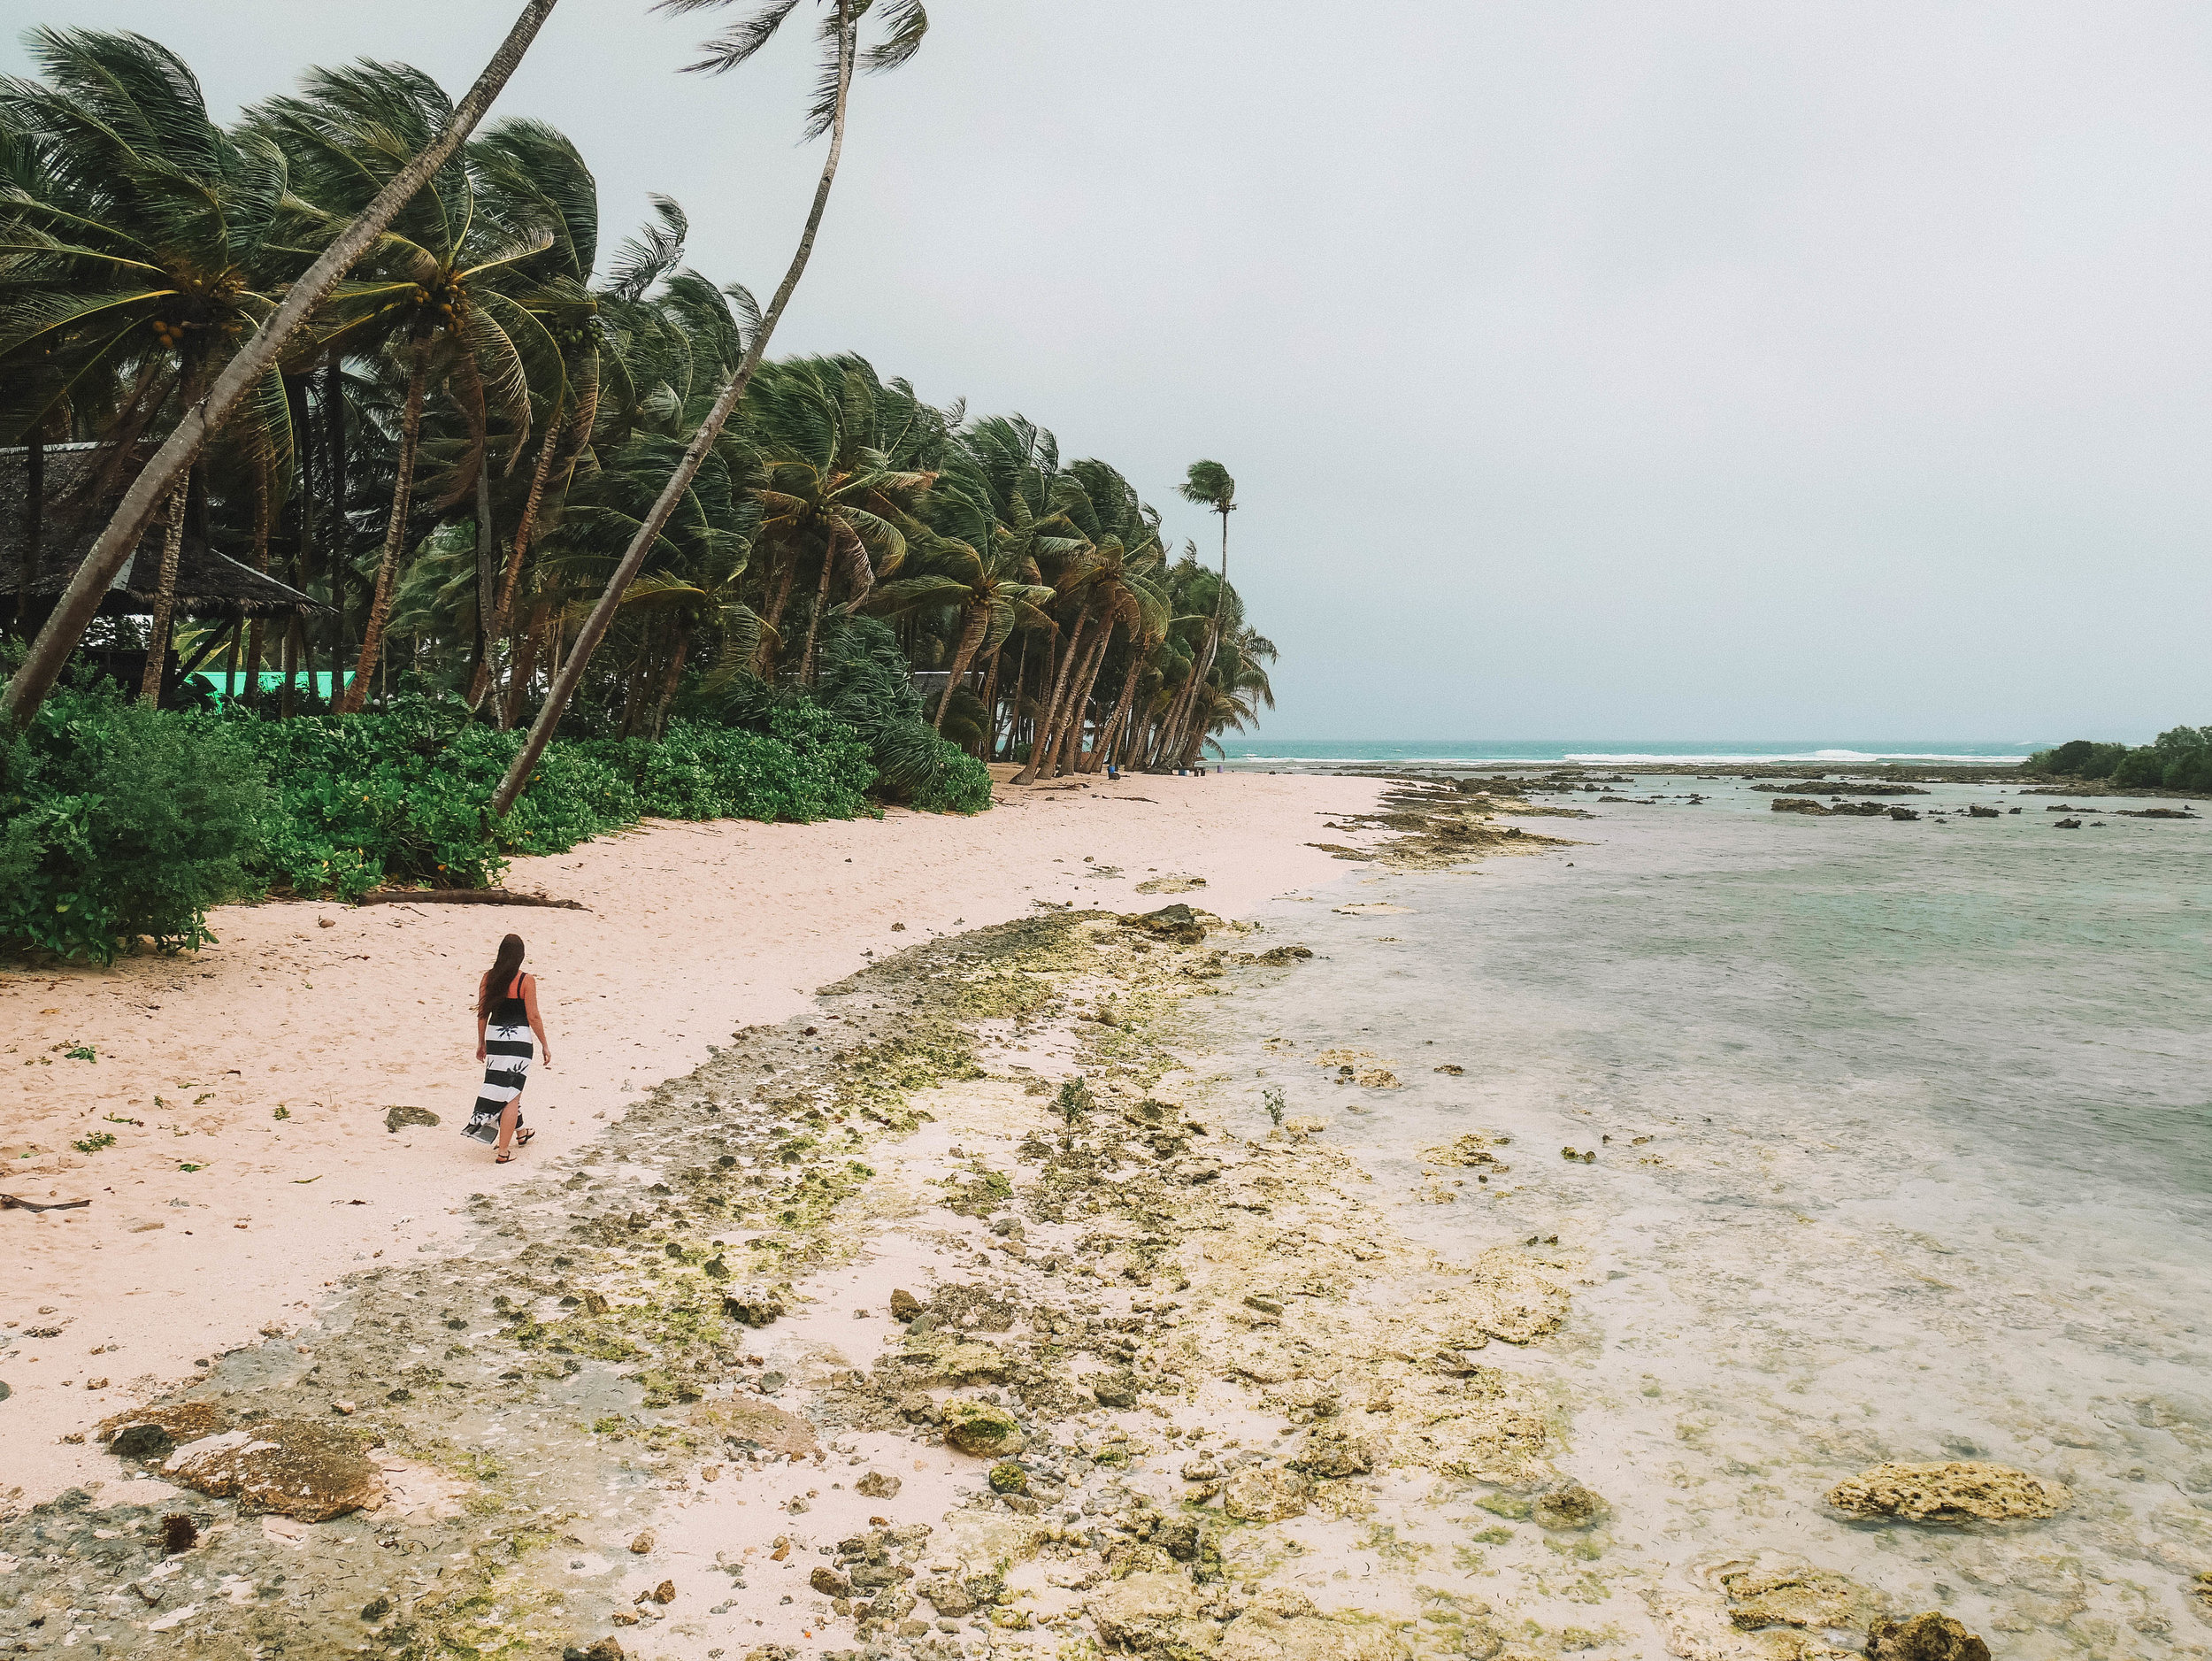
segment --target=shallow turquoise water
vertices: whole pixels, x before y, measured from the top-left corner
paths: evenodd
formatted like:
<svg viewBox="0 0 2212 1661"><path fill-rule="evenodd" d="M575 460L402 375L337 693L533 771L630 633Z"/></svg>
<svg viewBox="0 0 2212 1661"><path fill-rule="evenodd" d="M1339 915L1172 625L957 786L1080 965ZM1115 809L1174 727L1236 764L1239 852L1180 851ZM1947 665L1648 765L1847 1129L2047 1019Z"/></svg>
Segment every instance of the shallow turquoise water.
<svg viewBox="0 0 2212 1661"><path fill-rule="evenodd" d="M1777 1547L1856 1575L1916 1607L1947 1607L2011 1657L2203 1655L2212 1631L2186 1588L2212 1553L2212 823L2124 820L2060 832L2040 798L1942 786L1920 808L1977 800L2024 810L1998 819L1807 819L1769 811L1769 797L1709 782L1702 805L1603 806L1593 820L1533 823L1585 843L1560 855L1488 861L1478 875L1352 876L1314 904L1279 904L1263 920L1324 958L1277 988L1233 995L1219 1024L1251 1096L1272 1081L1400 1196L1400 1226L1450 1255L1552 1232L1588 1255L1569 1329L1543 1347L1488 1353L1555 1386L1575 1420L1565 1466L1615 1503L1619 1541L1678 1577L1727 1555ZM1958 1531L1849 1523L1819 1503L1827 1486L1875 1461L1987 1457L2072 1484L2078 1503L2052 1523ZM1508 1132L1519 1151L1511 1177L1425 1204L1418 1150L1474 1127ZM1398 1091L1356 1091L1260 1044L1267 1037L1372 1049L1406 1080ZM1410 915L1347 919L1332 904L1385 899ZM1563 1161L1567 1145L1599 1150L1594 1165Z"/></svg>

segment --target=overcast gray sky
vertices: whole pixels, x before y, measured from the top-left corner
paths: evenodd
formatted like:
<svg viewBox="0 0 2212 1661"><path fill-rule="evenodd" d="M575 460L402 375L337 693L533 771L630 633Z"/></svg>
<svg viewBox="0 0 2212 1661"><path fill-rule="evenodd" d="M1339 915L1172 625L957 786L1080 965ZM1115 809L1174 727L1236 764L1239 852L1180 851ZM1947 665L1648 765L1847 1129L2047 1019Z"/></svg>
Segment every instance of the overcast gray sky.
<svg viewBox="0 0 2212 1661"><path fill-rule="evenodd" d="M929 43L906 70L860 86L838 194L778 350L857 350L933 400L1025 413L1128 473L1179 536L1208 534L1171 488L1192 458L1217 457L1239 478L1231 571L1281 652L1272 736L1883 738L2132 736L2212 718L2203 643L2211 597L2212 9L2173 4L1480 4L1469 0L934 0ZM721 81L674 73L712 18L659 19L637 0L564 0L499 110L549 118L574 138L600 178L607 247L664 190L691 212L695 265L766 291L787 257L818 156L794 145L809 73L801 39ZM16 19L144 31L190 59L219 113L288 84L303 65L368 56L412 60L458 93L512 19L504 0L389 0L343 7L278 0L22 0Z"/></svg>

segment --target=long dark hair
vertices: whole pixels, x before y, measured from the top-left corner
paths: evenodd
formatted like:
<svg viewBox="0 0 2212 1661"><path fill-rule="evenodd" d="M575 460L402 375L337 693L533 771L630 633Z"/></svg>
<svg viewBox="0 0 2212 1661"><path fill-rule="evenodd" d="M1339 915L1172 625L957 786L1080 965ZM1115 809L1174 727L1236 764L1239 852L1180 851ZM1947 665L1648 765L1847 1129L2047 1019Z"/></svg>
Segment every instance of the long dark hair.
<svg viewBox="0 0 2212 1661"><path fill-rule="evenodd" d="M493 1004L504 997L524 959L526 943L518 934L510 934L503 937L494 965L486 977L480 997L480 1015L488 1015Z"/></svg>

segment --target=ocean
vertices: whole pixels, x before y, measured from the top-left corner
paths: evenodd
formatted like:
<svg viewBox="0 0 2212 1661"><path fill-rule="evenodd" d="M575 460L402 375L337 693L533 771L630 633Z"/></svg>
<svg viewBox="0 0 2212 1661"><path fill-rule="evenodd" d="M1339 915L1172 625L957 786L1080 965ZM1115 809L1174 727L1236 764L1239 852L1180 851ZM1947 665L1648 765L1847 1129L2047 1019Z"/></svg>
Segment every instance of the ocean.
<svg viewBox="0 0 2212 1661"><path fill-rule="evenodd" d="M2106 798L2062 831L2051 800L1992 785L1932 786L1919 822L1778 814L1746 786L1650 776L1658 803L1608 804L1593 819L1521 821L1578 845L1452 874L1369 873L1263 914L1273 939L1302 941L1320 959L1280 987L1232 991L1211 1022L1248 1134L1265 1134L1259 1093L1272 1086L1370 1171L1407 1233L1457 1262L1497 1244L1555 1237L1581 1261L1569 1327L1525 1350L1493 1343L1484 1362L1535 1377L1559 1404L1571 1473L1614 1508L1614 1538L1641 1561L1691 1578L1776 1550L1854 1576L1910 1610L1941 1608L2016 1659L2203 1655L2208 1614L2191 1584L2212 1562L2212 822L2124 819ZM1831 1485L1880 1461L1995 1460L2069 1485L2074 1503L2051 1522L1955 1528L1850 1521L1822 1503ZM1420 1151L1476 1129L1509 1135L1512 1173L1440 1192ZM1404 1088L1352 1088L1299 1058L1334 1045L1369 1050ZM1520 1605L1562 1579L1540 1551L1494 1563ZM1387 902L1402 914L1344 916L1349 902ZM1976 803L2000 818L1924 817Z"/></svg>
<svg viewBox="0 0 2212 1661"><path fill-rule="evenodd" d="M1373 765L1441 765L1542 762L1624 765L1640 762L1696 763L1805 761L1836 765L1891 761L1954 765L2011 763L2059 742L1980 740L1758 740L1699 739L1675 741L1637 739L1500 740L1306 740L1230 737L1223 741L1223 761L1231 770L1325 770Z"/></svg>

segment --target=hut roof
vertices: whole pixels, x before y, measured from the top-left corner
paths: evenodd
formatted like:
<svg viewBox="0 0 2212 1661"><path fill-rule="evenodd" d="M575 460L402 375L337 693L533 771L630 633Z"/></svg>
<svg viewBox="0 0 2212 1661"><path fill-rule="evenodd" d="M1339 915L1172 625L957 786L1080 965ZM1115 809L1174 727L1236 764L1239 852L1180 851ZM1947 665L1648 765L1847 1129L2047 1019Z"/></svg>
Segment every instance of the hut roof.
<svg viewBox="0 0 2212 1661"><path fill-rule="evenodd" d="M106 490L100 489L96 467L111 455L101 445L87 444L47 445L44 450L43 511L37 559L29 588L35 603L58 599L99 534L137 468L127 462ZM300 591L210 547L188 527L180 549L173 603L174 615L185 618L261 618L327 614L328 608ZM28 450L0 447L0 596L13 597L28 539ZM163 527L157 519L123 567L98 609L106 615L137 615L153 611L162 550Z"/></svg>

